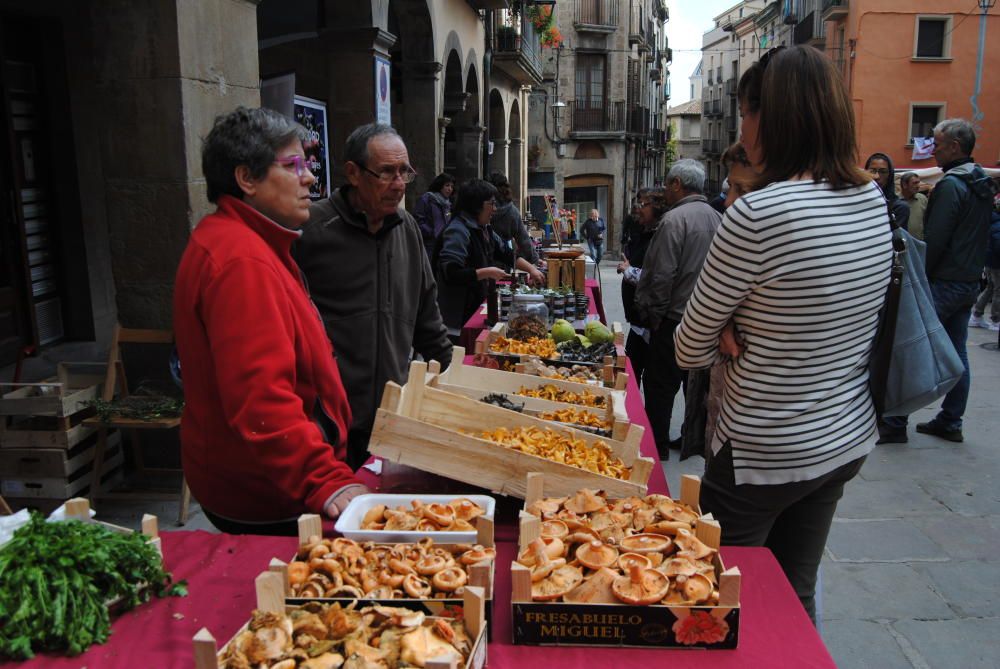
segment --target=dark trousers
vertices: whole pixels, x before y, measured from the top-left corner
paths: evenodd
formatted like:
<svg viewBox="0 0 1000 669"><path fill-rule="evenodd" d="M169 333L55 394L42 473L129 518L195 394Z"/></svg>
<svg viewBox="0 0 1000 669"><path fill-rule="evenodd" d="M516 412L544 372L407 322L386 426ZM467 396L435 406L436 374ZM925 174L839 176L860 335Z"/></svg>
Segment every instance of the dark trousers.
<svg viewBox="0 0 1000 669"><path fill-rule="evenodd" d="M653 332L648 350L643 374L645 406L654 435L654 440L661 455L666 453L670 439L670 419L675 397L682 386L686 384L687 372L679 368L676 361L673 334L679 322L667 319Z"/></svg>
<svg viewBox="0 0 1000 669"><path fill-rule="evenodd" d="M245 523L227 519L217 516L206 509L202 508L203 512L212 525L225 534L240 535L285 536L298 536L298 524L297 519L267 523Z"/></svg>
<svg viewBox="0 0 1000 669"><path fill-rule="evenodd" d="M842 496L844 485L860 471L865 459L859 458L815 480L773 485L735 484L731 445L727 442L707 463L701 487L700 501L702 513L711 513L722 526L722 545L766 547L773 552L810 618L815 622L815 592L818 569L838 502Z"/></svg>
<svg viewBox="0 0 1000 669"><path fill-rule="evenodd" d="M643 338L630 329L625 346L625 352L631 363L633 373L637 386L641 386L644 369L649 346Z"/></svg>
<svg viewBox="0 0 1000 669"><path fill-rule="evenodd" d="M369 442L371 437L371 428L363 429L356 427L349 429L348 436L347 463L355 472L362 467L370 456L368 449Z"/></svg>

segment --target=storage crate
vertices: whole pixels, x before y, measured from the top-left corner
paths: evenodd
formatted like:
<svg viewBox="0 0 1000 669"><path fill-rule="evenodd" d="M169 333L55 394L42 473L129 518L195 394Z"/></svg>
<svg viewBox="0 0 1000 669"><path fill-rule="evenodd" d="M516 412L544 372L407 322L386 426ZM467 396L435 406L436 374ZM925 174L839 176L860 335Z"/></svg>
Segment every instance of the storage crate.
<svg viewBox="0 0 1000 669"><path fill-rule="evenodd" d="M387 384L376 418L369 447L372 453L385 459L522 499L526 493L525 477L528 472L543 472L552 494L568 494L582 487L602 489L616 496L644 495L654 461L638 456L643 427L632 423L623 442L604 440L589 433L569 428L558 428L585 442L588 447L599 441L607 442L613 453L632 469L627 481L506 448L474 435L486 429L529 427L554 429L551 423L427 386L426 363L413 362L405 390L391 382Z"/></svg>
<svg viewBox="0 0 1000 669"><path fill-rule="evenodd" d="M3 468L3 479L0 483L0 494L6 497L66 499L89 492L95 449L94 444L80 444L85 447L79 450L45 449L34 451L23 451L19 449L6 449L0 452L0 458L4 458L3 462L10 463L25 474L17 475ZM124 459L120 433L114 432L108 435L108 449L101 471L102 487L106 488L120 481Z"/></svg>
<svg viewBox="0 0 1000 669"><path fill-rule="evenodd" d="M531 601L531 571L516 561L511 564L512 588L512 631L514 644L660 648L734 649L739 641L741 573L737 567L726 569L720 556L717 552L713 559L719 594L719 605L673 606L664 605L594 604ZM697 520L695 536L709 546L718 550L721 538L721 527L709 516L703 516ZM541 522L538 517L522 512L519 545L522 551L540 535ZM698 510L700 479L687 475L682 478L681 501ZM526 485L530 489L525 507L541 497L542 479L533 477ZM562 496L563 492L549 491L549 495Z"/></svg>
<svg viewBox="0 0 1000 669"><path fill-rule="evenodd" d="M59 363L56 376L41 382L33 383L0 383L0 388L4 391L0 399L0 416L55 416L63 419L88 408L89 404L98 397L105 377L106 366L102 363Z"/></svg>

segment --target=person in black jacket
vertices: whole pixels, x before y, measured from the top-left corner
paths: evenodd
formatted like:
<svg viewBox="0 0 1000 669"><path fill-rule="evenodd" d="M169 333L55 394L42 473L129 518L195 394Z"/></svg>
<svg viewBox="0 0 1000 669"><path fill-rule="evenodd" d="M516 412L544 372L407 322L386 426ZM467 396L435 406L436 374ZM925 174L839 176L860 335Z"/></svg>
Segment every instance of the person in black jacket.
<svg viewBox="0 0 1000 669"><path fill-rule="evenodd" d="M508 278L510 270L514 266L528 273L534 283L537 272L526 259L515 256L513 250L493 231L490 221L497 206L497 188L482 179L471 179L461 185L458 192L454 216L439 238L434 255L434 265L438 283L438 303L449 334L455 343L463 326L481 305L486 296L488 281Z"/></svg>
<svg viewBox="0 0 1000 669"><path fill-rule="evenodd" d="M894 166L890 157L883 153L878 152L872 154L866 161L865 168L873 177L886 199L890 210L894 216L896 225L905 230L909 229L908 223L910 211L908 203L897 195L895 191L895 181Z"/></svg>

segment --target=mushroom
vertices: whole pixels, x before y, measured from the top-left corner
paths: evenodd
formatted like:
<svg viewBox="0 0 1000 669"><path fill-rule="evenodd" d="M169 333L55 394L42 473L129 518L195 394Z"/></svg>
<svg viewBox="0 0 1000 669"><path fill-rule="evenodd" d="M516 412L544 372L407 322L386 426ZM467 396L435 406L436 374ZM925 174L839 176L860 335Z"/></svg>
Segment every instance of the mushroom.
<svg viewBox="0 0 1000 669"><path fill-rule="evenodd" d="M661 553L669 550L672 545L671 539L665 536L656 534L636 534L623 539L620 544L623 550L640 554Z"/></svg>
<svg viewBox="0 0 1000 669"><path fill-rule="evenodd" d="M456 509L446 504L437 503L425 504L421 509L423 518L428 519L441 527L448 527L456 520Z"/></svg>
<svg viewBox="0 0 1000 669"><path fill-rule="evenodd" d="M393 599L393 588L384 584L380 584L365 593L365 596L370 599Z"/></svg>
<svg viewBox="0 0 1000 669"><path fill-rule="evenodd" d="M493 561L496 556L496 552L495 548L488 548L478 545L463 553L459 558L459 562L464 565L469 565L488 560Z"/></svg>
<svg viewBox="0 0 1000 669"><path fill-rule="evenodd" d="M431 584L427 579L420 577L412 573L405 577L402 585L405 592L411 597L417 599L429 598L432 593L432 588Z"/></svg>
<svg viewBox="0 0 1000 669"><path fill-rule="evenodd" d="M432 627L421 627L404 635L401 640L401 648L400 659L409 666L424 667L429 659L440 657L451 655L460 656L456 648L432 631Z"/></svg>
<svg viewBox="0 0 1000 669"><path fill-rule="evenodd" d="M456 567L450 567L436 573L432 578L432 585L438 590L444 592L453 592L467 583L468 576L463 569Z"/></svg>
<svg viewBox="0 0 1000 669"><path fill-rule="evenodd" d="M332 652L325 652L323 654L305 661L299 665L299 669L338 669L344 662L343 656L338 653Z"/></svg>
<svg viewBox="0 0 1000 669"><path fill-rule="evenodd" d="M618 600L613 593L612 585L618 574L610 568L601 568L583 581L577 586L563 596L563 601L574 603L605 604L617 604Z"/></svg>
<svg viewBox="0 0 1000 669"><path fill-rule="evenodd" d="M414 566L417 573L423 576L431 576L450 566L448 560L439 555L425 555L418 560ZM454 564L453 559L450 563Z"/></svg>
<svg viewBox="0 0 1000 669"><path fill-rule="evenodd" d="M578 561L586 567L593 570L597 570L614 565L618 558L618 550L612 546L603 543L599 541L593 541L581 545L577 550L575 554Z"/></svg>
<svg viewBox="0 0 1000 669"><path fill-rule="evenodd" d="M596 492L585 488L578 491L564 502L563 506L565 510L578 515L592 512L604 509L607 505L606 499L602 496L600 491Z"/></svg>
<svg viewBox="0 0 1000 669"><path fill-rule="evenodd" d="M680 575L676 579L676 587L682 591L686 599L694 603L702 603L706 601L711 597L713 590L713 585L705 575L701 574L695 574L690 576Z"/></svg>
<svg viewBox="0 0 1000 669"><path fill-rule="evenodd" d="M656 509L648 506L643 506L633 510L631 526L638 530L649 531L642 529L654 522L657 516Z"/></svg>
<svg viewBox="0 0 1000 669"><path fill-rule="evenodd" d="M643 528L643 533L648 533L675 536L679 530L684 529L689 530L691 525L683 521L667 520L646 524Z"/></svg>
<svg viewBox="0 0 1000 669"><path fill-rule="evenodd" d="M362 522L362 529L368 529L373 524L384 522L384 515L387 507L383 504L378 504L367 511L363 517Z"/></svg>
<svg viewBox="0 0 1000 669"><path fill-rule="evenodd" d="M560 520L546 520L541 523L541 536L555 537L561 539L569 534L569 529L566 523Z"/></svg>
<svg viewBox="0 0 1000 669"><path fill-rule="evenodd" d="M647 506L644 500L638 497L632 496L620 499L614 502L612 506L612 510L619 513L632 513L636 510Z"/></svg>
<svg viewBox="0 0 1000 669"><path fill-rule="evenodd" d="M697 559L704 559L714 554L717 550L708 546L699 539L689 530L683 529L678 531L674 540L680 552L684 554L688 554Z"/></svg>
<svg viewBox="0 0 1000 669"><path fill-rule="evenodd" d="M536 561L536 544L540 544L545 554L548 558L558 558L565 554L565 545L563 541L554 537L539 537L526 549L518 556L517 561L522 564L529 567L534 565Z"/></svg>
<svg viewBox="0 0 1000 669"><path fill-rule="evenodd" d="M686 505L668 499L657 504L657 510L666 519L685 522L691 527L698 519L698 514Z"/></svg>
<svg viewBox="0 0 1000 669"><path fill-rule="evenodd" d="M555 570L547 577L532 584L532 600L537 601L550 601L558 599L576 587L583 579L582 572L578 568L568 565L563 565Z"/></svg>
<svg viewBox="0 0 1000 669"><path fill-rule="evenodd" d="M651 560L648 556L635 553L624 553L618 556L617 564L619 568L627 573L632 566L639 566L644 569L653 567Z"/></svg>
<svg viewBox="0 0 1000 669"><path fill-rule="evenodd" d="M624 575L617 578L612 585L613 592L620 600L628 604L639 605L647 605L660 601L667 593L670 583L665 575L654 569L644 569L636 565L630 568L628 575Z"/></svg>
<svg viewBox="0 0 1000 669"><path fill-rule="evenodd" d="M560 498L552 498L540 499L527 506L526 511L531 514L539 517L543 517L549 513L554 514L558 512L563 503L567 498L564 497Z"/></svg>
<svg viewBox="0 0 1000 669"><path fill-rule="evenodd" d="M448 531L460 531L464 532L473 531L476 529L468 520L457 518L445 529Z"/></svg>
<svg viewBox="0 0 1000 669"><path fill-rule="evenodd" d="M663 563L659 569L662 572L666 575L672 577L681 576L690 576L699 573L699 566L689 555L679 555L670 558Z"/></svg>
<svg viewBox="0 0 1000 669"><path fill-rule="evenodd" d="M485 510L477 504L466 498L459 498L448 503L454 510L456 518L461 520L470 521L477 517L485 514Z"/></svg>
<svg viewBox="0 0 1000 669"><path fill-rule="evenodd" d="M566 546L578 543L587 543L594 540L601 541L601 536L595 531L587 527L581 526L563 539Z"/></svg>

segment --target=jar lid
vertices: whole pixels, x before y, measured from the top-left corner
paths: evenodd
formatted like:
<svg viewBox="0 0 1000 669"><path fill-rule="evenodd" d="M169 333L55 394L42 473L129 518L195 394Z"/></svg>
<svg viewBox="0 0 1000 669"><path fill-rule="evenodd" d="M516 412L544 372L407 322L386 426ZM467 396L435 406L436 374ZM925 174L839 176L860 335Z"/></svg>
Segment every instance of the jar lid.
<svg viewBox="0 0 1000 669"><path fill-rule="evenodd" d="M545 302L545 296L538 294L517 294L513 296L514 301L521 302Z"/></svg>

